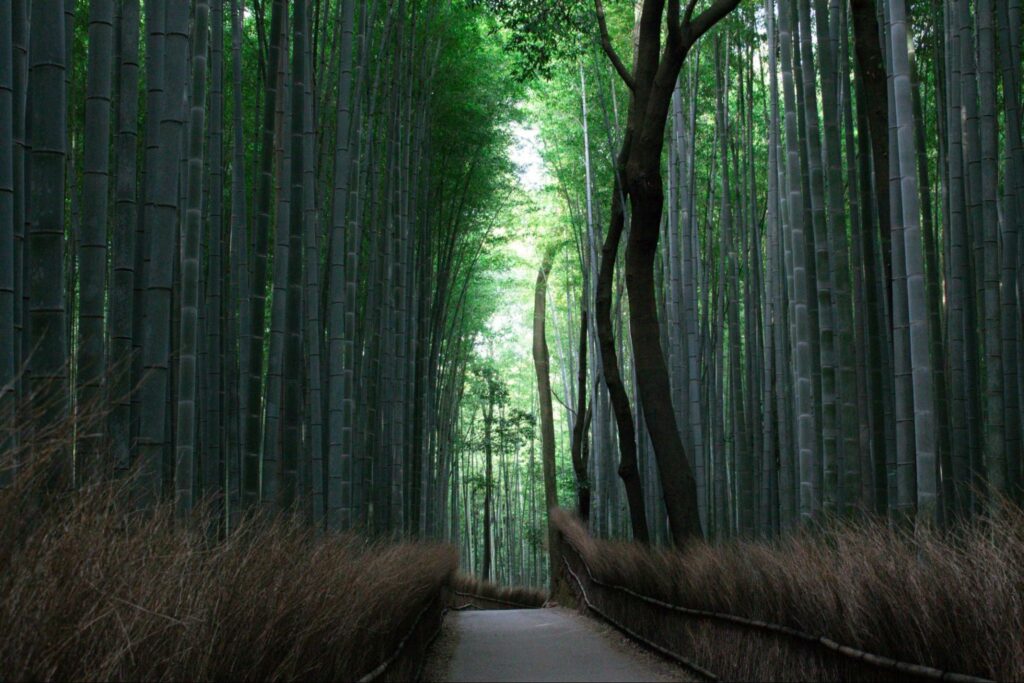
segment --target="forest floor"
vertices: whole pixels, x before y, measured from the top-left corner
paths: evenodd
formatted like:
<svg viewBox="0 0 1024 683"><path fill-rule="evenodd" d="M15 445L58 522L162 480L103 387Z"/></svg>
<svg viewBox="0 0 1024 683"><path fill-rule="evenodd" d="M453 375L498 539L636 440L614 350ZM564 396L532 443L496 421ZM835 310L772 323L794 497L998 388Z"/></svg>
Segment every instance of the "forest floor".
<svg viewBox="0 0 1024 683"><path fill-rule="evenodd" d="M479 611L450 613L446 619L441 636L433 647L423 679L429 681L692 681L685 671L637 647L613 630L596 621L564 608L549 609Z"/></svg>

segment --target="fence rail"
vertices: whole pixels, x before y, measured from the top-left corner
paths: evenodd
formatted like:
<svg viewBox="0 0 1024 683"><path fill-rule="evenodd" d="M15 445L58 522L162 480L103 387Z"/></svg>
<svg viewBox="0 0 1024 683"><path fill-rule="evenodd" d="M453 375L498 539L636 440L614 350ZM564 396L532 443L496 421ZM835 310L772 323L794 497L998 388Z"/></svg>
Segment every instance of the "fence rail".
<svg viewBox="0 0 1024 683"><path fill-rule="evenodd" d="M458 596L490 603L499 604L518 609L538 609L537 605L529 605L512 601L485 596L477 594L450 589L451 593Z"/></svg>
<svg viewBox="0 0 1024 683"><path fill-rule="evenodd" d="M427 602L424 608L420 611L406 635L401 639L395 651L384 661L369 673L359 679L359 683L373 683L386 673L400 658L403 654L406 646L419 629L424 618L432 608L436 606L444 590L442 586L438 595ZM429 639L431 643L440 631L445 611L442 606L440 624Z"/></svg>
<svg viewBox="0 0 1024 683"><path fill-rule="evenodd" d="M472 593L456 590L448 586L442 586L437 596L430 600L418 614L409 630L401 640L393 653L372 671L359 679L359 683L373 683L381 678L403 655L406 647L413 638L420 628L424 619L438 601L445 602L444 595L448 593L466 598L503 605L519 609L539 609L535 606L489 597ZM425 652L442 632L444 619L449 611L461 611L469 609L480 609L475 605L471 603L466 605L446 607L442 603L441 614L437 628L431 633L426 646ZM415 679L419 680L424 662L420 662Z"/></svg>
<svg viewBox="0 0 1024 683"><path fill-rule="evenodd" d="M615 619L599 608L590 600L582 581L572 569L567 559L563 555L563 561L567 570L578 586L582 597L587 608L594 612L625 634L678 663L709 681L719 681L718 677L708 670L672 651L662 647L640 635Z"/></svg>
<svg viewBox="0 0 1024 683"><path fill-rule="evenodd" d="M786 626L725 613L689 608L665 602L639 593L624 586L607 583L594 576L582 553L569 538L561 534L565 547L570 548L585 571L590 582L602 588L618 592L664 610L692 618L720 622L782 636L822 649L826 652L882 670L929 681L945 681L951 683L994 683L990 679L952 672L874 654L839 643L825 636L817 636ZM675 653L669 653L664 649L633 633L629 629L607 616L590 601L578 576L571 569L563 556L570 573L579 585L587 606L621 630L692 669L696 666ZM702 675L713 675L708 672Z"/></svg>

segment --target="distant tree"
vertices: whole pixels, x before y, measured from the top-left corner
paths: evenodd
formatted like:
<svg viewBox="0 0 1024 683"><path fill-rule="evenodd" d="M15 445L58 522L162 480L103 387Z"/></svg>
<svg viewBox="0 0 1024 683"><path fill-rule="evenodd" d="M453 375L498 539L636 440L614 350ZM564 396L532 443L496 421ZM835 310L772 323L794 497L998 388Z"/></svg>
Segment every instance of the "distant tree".
<svg viewBox="0 0 1024 683"><path fill-rule="evenodd" d="M550 354L547 340L546 321L548 280L553 266L554 253L550 248L545 254L543 262L538 273L535 291L533 321L533 353L539 398L542 445L542 459L546 508L550 511L558 506L555 457L555 438L552 393L550 375ZM559 548L558 534L549 519L548 530L548 538L552 595L557 592L556 577L560 575L561 554Z"/></svg>

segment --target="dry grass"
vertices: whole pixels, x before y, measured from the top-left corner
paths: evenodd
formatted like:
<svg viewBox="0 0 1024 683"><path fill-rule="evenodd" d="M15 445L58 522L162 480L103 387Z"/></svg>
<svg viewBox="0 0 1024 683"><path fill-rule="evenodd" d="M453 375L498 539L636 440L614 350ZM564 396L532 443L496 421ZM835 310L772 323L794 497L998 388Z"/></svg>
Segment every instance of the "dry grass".
<svg viewBox="0 0 1024 683"><path fill-rule="evenodd" d="M788 626L872 653L948 671L1003 680L1024 680L1024 514L1010 509L997 520L979 521L944 536L928 530L912 535L878 526L837 528L826 533L797 535L776 543L738 542L722 547L696 546L683 553L645 550L633 544L594 541L571 515L557 511L555 519L566 538L578 548L597 578L673 604L746 617ZM832 657L819 657L816 649L748 630L656 612L614 591L600 590L599 600L625 622L660 643L671 643L680 652L727 679L838 679L871 675Z"/></svg>
<svg viewBox="0 0 1024 683"><path fill-rule="evenodd" d="M462 607L469 605L481 609L526 609L543 607L547 601L547 593L537 589L521 587L503 587L463 574L457 574L453 580L450 588L453 594L450 600L451 606Z"/></svg>
<svg viewBox="0 0 1024 683"><path fill-rule="evenodd" d="M0 492L0 679L18 680L348 680L366 675L389 656L429 603L433 609L424 620L434 630L442 607L442 589L456 570L457 557L453 548L418 544L376 545L351 536L322 540L289 522L250 524L224 542L211 542L200 530L204 525L175 524L166 509L145 515L125 513L125 487L107 486L76 494L46 495L42 476L23 471L13 488ZM406 681L416 672L426 638L417 638L383 678ZM66 439L44 437L20 454L42 463L66 445Z"/></svg>

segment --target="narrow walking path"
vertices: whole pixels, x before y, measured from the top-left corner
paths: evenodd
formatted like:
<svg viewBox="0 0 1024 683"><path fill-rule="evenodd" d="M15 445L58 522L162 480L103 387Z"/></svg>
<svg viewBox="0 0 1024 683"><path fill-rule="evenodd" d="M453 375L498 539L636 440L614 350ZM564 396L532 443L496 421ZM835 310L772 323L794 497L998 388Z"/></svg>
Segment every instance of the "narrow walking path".
<svg viewBox="0 0 1024 683"><path fill-rule="evenodd" d="M448 615L442 635L435 647L425 674L426 680L447 681L675 681L689 680L683 671L634 647L613 631L607 630L600 624L565 609L539 609L533 610L482 611L452 613Z"/></svg>

